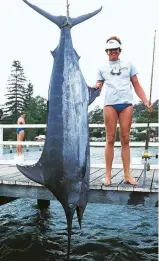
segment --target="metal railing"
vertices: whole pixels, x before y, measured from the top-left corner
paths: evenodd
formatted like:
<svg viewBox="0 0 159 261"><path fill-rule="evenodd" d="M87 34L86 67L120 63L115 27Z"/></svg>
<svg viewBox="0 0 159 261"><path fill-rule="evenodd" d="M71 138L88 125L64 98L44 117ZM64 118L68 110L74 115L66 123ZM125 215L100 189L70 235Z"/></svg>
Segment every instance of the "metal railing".
<svg viewBox="0 0 159 261"><path fill-rule="evenodd" d="M27 129L30 128L46 128L46 124L27 124L23 125L13 124L0 124L0 155L4 154L3 153L3 147L4 145L9 146L24 145L28 147L29 146L42 146L44 143L44 141L4 141L3 138L3 133L4 129L10 129L10 128L14 129L18 128L18 127ZM143 147L145 146L145 142L139 142L133 141L131 142L130 143L130 147ZM131 129L137 128L140 127L146 128L147 127L147 123L133 123L131 127ZM94 141L96 142L90 142L90 146L97 147L101 147L105 146L105 142L100 142ZM89 128L105 128L105 125L103 124L89 124ZM151 142L150 140L149 145L151 147L159 147L159 142ZM150 123L150 127L153 128L157 128L159 127L159 123ZM121 145L121 143L119 142L115 142L115 147L120 147ZM117 127L119 127L119 124L117 124Z"/></svg>

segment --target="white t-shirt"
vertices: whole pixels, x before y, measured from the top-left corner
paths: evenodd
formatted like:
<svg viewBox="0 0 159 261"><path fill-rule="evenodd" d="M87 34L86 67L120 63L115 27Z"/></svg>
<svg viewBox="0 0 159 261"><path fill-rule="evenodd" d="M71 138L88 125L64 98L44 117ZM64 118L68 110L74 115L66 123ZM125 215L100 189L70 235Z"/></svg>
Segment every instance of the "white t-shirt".
<svg viewBox="0 0 159 261"><path fill-rule="evenodd" d="M126 104L130 103L134 104L134 99L132 89L131 78L132 76L137 74L136 68L133 66L131 62L130 62L118 60L116 61L110 61L99 69L97 76L97 80L101 80L104 81L105 91L105 93L104 106L109 105L122 104Z"/></svg>

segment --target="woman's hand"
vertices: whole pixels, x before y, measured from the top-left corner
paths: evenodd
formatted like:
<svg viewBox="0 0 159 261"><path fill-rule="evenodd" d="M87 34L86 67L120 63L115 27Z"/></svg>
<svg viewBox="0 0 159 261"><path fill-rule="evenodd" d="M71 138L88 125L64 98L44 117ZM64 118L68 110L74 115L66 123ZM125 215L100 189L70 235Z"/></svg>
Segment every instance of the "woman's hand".
<svg viewBox="0 0 159 261"><path fill-rule="evenodd" d="M96 89L100 89L101 90L103 85L103 81L97 81L95 85L92 87Z"/></svg>
<svg viewBox="0 0 159 261"><path fill-rule="evenodd" d="M153 108L152 109L152 104L150 102L146 102L145 105L148 111L151 112L152 112Z"/></svg>

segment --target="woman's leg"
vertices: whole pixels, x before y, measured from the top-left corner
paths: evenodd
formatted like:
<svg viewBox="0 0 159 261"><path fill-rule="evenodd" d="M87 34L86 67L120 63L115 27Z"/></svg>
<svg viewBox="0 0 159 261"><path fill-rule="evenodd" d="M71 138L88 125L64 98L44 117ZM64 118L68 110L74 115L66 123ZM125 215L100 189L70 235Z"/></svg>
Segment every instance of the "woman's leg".
<svg viewBox="0 0 159 261"><path fill-rule="evenodd" d="M118 115L115 109L111 106L105 106L104 109L104 118L106 134L106 141L105 152L106 170L106 177L104 183L105 185L109 185L111 182L111 176L112 164L114 156L114 146L116 135L116 127L117 125Z"/></svg>
<svg viewBox="0 0 159 261"><path fill-rule="evenodd" d="M133 106L130 106L126 108L121 112L119 114L120 132L121 150L121 155L123 163L124 174L124 178L125 182L128 182L133 185L138 184L130 175L130 148L129 144L130 136L130 130L132 122L133 112Z"/></svg>
<svg viewBox="0 0 159 261"><path fill-rule="evenodd" d="M19 145L16 146L18 157L19 155ZM19 141L19 134L17 134L17 141Z"/></svg>
<svg viewBox="0 0 159 261"><path fill-rule="evenodd" d="M19 141L23 141L24 139L24 130L21 130L19 133ZM19 154L17 155L21 156L22 154L22 145L19 145Z"/></svg>

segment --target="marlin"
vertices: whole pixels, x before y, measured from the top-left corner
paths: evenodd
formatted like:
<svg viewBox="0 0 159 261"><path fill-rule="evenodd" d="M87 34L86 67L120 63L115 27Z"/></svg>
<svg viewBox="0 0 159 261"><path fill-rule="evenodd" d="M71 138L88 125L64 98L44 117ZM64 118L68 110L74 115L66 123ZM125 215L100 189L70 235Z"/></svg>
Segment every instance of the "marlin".
<svg viewBox="0 0 159 261"><path fill-rule="evenodd" d="M88 199L90 168L89 130L88 121L88 105L92 103L99 94L99 89L95 89L87 86L79 66L79 57L73 47L70 28L92 17L100 12L102 7L94 12L74 18L63 16L55 16L24 0L23 1L29 6L46 18L57 25L61 31L60 41L56 49L51 52L54 59L53 67L49 86L48 109L48 117L46 133L46 138L42 154L39 160L35 165L25 166L16 165L20 172L30 179L47 187L61 204L65 212L67 221L68 237L68 243L67 260L69 260L72 225L73 216L76 210L80 228L84 211L86 207Z"/></svg>

